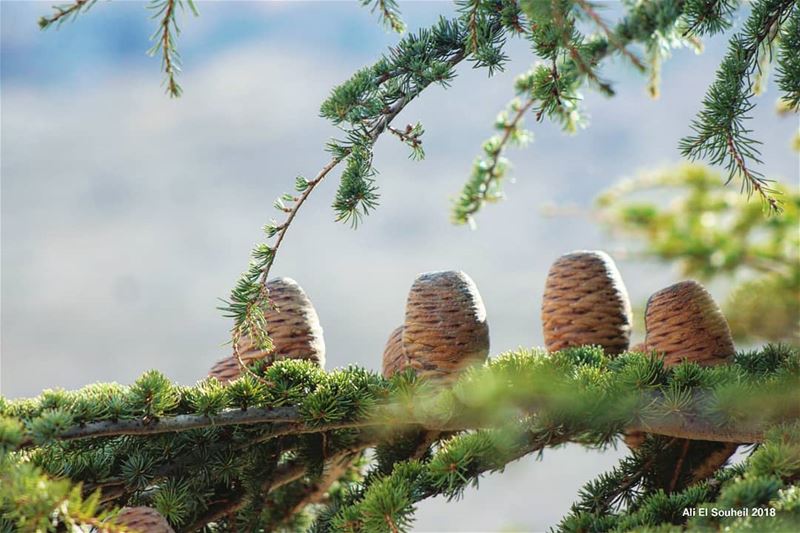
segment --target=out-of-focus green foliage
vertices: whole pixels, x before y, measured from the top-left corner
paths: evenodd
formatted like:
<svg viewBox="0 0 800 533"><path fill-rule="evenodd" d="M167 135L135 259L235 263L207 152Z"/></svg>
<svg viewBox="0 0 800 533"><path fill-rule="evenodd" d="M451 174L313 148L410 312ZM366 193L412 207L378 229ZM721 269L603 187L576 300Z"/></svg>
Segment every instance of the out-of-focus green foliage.
<svg viewBox="0 0 800 533"><path fill-rule="evenodd" d="M109 509L102 509L100 505L100 492L95 492L87 497L82 496L81 486L74 484L68 479L53 478L44 474L41 469L30 463L16 460L15 454L7 454L0 447L0 531L44 531L55 530L57 523L71 531L101 530L110 533L130 531L107 520L115 514L113 506Z"/></svg>
<svg viewBox="0 0 800 533"><path fill-rule="evenodd" d="M597 201L601 217L613 234L641 239L645 243L637 252L648 258L677 263L683 274L708 281L727 276L733 284L725 306L725 313L737 341L759 340L800 342L800 191L793 186L774 184L784 203L784 213L779 216L765 216L761 205L725 187L725 181L720 174L703 165L681 165L624 181L601 195Z"/></svg>

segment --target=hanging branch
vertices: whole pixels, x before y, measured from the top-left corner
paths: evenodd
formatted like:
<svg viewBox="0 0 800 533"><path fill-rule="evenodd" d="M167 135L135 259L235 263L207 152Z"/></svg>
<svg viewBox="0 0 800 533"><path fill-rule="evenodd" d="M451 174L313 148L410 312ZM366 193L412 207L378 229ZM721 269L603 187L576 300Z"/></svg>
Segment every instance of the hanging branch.
<svg viewBox="0 0 800 533"><path fill-rule="evenodd" d="M56 5L51 8L56 12L50 16L43 16L39 18L38 23L39 27L43 30L48 28L54 24L58 26L71 19L75 19L80 13L88 11L96 2L96 0L74 0L69 4Z"/></svg>
<svg viewBox="0 0 800 533"><path fill-rule="evenodd" d="M612 95L614 89L597 75L595 67L617 49L626 53L629 42L648 39L657 28L641 28L653 18L650 13L635 12L621 22L613 32L592 9L588 1L579 3L606 31L606 40L586 40L575 28L574 14L556 2L535 2L525 5L533 30L527 35L539 56L551 63L551 67L540 65L519 77L515 83L516 97L508 107L515 116L511 121L499 120L496 126L505 131L503 137L494 137L483 143L484 154L473 164L472 173L452 209L452 220L457 224L474 224L474 216L485 204L503 198L498 185L506 173L507 163L501 159L502 150L513 137L504 135L506 131L517 132L525 113L515 114L520 110L538 109L536 116L538 122L545 116L560 124L565 131L572 133L584 122L577 105L581 99L578 92L585 78L593 83L605 94ZM681 15L679 10L659 22L663 25L673 23ZM641 65L639 59L633 56L634 65ZM607 45L613 38L614 47ZM507 123L512 129L505 129Z"/></svg>
<svg viewBox="0 0 800 533"><path fill-rule="evenodd" d="M788 110L800 111L800 53L797 52L800 48L800 6L796 6L788 21L782 27L779 44L779 55L776 82L783 93L782 102Z"/></svg>
<svg viewBox="0 0 800 533"><path fill-rule="evenodd" d="M747 136L751 132L743 125L754 105L750 100L753 95L753 75L758 67L760 54L771 53L771 46L781 26L789 16L796 2L792 0L761 0L755 4L742 32L731 39L728 52L717 73L716 80L709 89L703 103L703 108L690 126L696 135L685 137L680 144L681 154L690 159L708 158L712 164L723 165L728 171L728 182L737 176L742 177L742 187L749 194L756 192L764 202L770 212L779 212L781 207L769 180L750 168L748 161L760 163L758 141Z"/></svg>
<svg viewBox="0 0 800 533"><path fill-rule="evenodd" d="M507 163L502 155L507 146L512 143L522 145L530 138L530 134L522 129L522 123L525 115L537 101L532 97L527 97L524 101L514 100L509 107L513 114L512 119L507 119L507 112L499 116L496 127L503 131L501 136L493 138L484 143L484 155L475 162L472 172L472 176L463 189L453 208L452 219L456 224L473 223L473 215L478 212L485 203L495 201L503 197L499 189L499 182L506 175Z"/></svg>
<svg viewBox="0 0 800 533"><path fill-rule="evenodd" d="M598 27L602 29L609 42L622 54L629 59L632 64L641 72L645 72L646 68L640 59L627 48L627 47L603 20L595 10L593 5L586 0L577 0L578 4L581 8L595 23Z"/></svg>
<svg viewBox="0 0 800 533"><path fill-rule="evenodd" d="M337 510L333 516L324 516L315 529L326 531L388 531L409 531L416 502L440 495L450 498L458 498L469 484L476 484L479 477L485 473L503 470L506 465L527 455L560 445L569 441L574 431L564 428L536 429L527 430L522 426L506 428L515 432L515 438L509 439L508 432L484 431L457 436L445 442L432 458L427 462L409 461L398 464L389 475L376 478Z"/></svg>
<svg viewBox="0 0 800 533"><path fill-rule="evenodd" d="M397 33L403 33L406 27L400 16L400 11L396 0L361 0L362 6L368 6L373 3L371 10L373 13L377 11L381 22L388 28Z"/></svg>
<svg viewBox="0 0 800 533"><path fill-rule="evenodd" d="M361 217L376 205L377 197L373 183L372 147L401 111L432 83L446 84L453 76L453 69L467 57L462 37L463 31L457 22L441 20L435 27L405 37L389 55L370 68L362 70L335 90L331 96L322 106L322 114L347 132L347 142L331 142L328 147L333 157L312 179L297 177L295 189L300 196L285 195L276 202L276 208L287 215L284 223L268 223L264 228L267 239L276 238L273 244L263 243L254 247L250 268L240 279L222 310L233 319L232 340L235 355L243 368L247 369L238 353L238 341L246 335L262 349L271 350L271 344L263 309L269 302L266 284L277 253L295 217L315 188L338 164L346 163L334 206L338 219L356 225ZM412 58L422 46L428 47L430 53L424 66L412 64ZM413 154L420 156L421 125L414 135Z"/></svg>
<svg viewBox="0 0 800 533"><path fill-rule="evenodd" d="M183 8L184 0L152 0L148 8L154 11L153 18L159 18L158 30L150 37L155 44L147 53L152 56L160 52L162 63L162 69L165 75L164 82L167 94L171 97L176 98L182 94L182 89L176 79L180 69L180 56L176 47L176 38L181 33L177 22L176 11L177 7ZM194 0L185 0L193 14L198 15Z"/></svg>

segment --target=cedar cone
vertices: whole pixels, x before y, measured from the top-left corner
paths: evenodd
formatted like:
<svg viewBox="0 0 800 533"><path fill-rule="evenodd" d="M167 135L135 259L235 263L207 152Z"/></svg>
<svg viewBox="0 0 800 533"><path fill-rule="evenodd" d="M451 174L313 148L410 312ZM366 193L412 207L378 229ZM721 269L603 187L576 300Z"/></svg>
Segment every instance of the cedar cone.
<svg viewBox="0 0 800 533"><path fill-rule="evenodd" d="M677 283L652 295L648 301L645 315L646 333L646 348L663 356L666 367L677 365L686 360L707 366L725 363L736 353L727 321L709 293L696 281L690 280ZM656 483L669 493L708 477L718 470L737 450L738 444L679 439L666 449L653 468ZM631 434L626 436L626 441L632 448L643 439L643 435Z"/></svg>
<svg viewBox="0 0 800 533"><path fill-rule="evenodd" d="M325 358L325 349L323 333L318 316L311 301L298 283L289 278L276 278L268 282L269 298L273 305L264 311L268 332L273 341L274 349L271 353L256 347L247 336L243 336L238 343L239 355L246 364L269 357L277 359L302 359L314 362L324 368ZM226 383L240 377L239 363L234 355L216 363L209 372L209 377L216 377L219 381Z"/></svg>
<svg viewBox="0 0 800 533"><path fill-rule="evenodd" d="M401 325L392 331L385 347L382 362L382 374L384 378L389 378L396 373L402 371L409 365L409 361L405 354L402 341L404 326Z"/></svg>
<svg viewBox="0 0 800 533"><path fill-rule="evenodd" d="M471 279L463 272L446 271L429 273L418 276L411 288L407 302L405 323L392 331L387 342L382 358L382 374L387 379L398 372L412 368L420 375L446 382L454 380L462 369L472 364L485 361L489 348L488 327L480 294ZM418 459L424 456L435 442L447 434L434 430L409 430L389 446L397 453L410 459ZM408 332L414 345L409 344Z"/></svg>
<svg viewBox="0 0 800 533"><path fill-rule="evenodd" d="M489 346L489 333L485 309L476 285L465 272L439 271L418 275L410 290L406 306L405 320L402 332L402 346L410 366L423 376L453 379L457 373L472 364L484 362L488 356Z"/></svg>
<svg viewBox="0 0 800 533"><path fill-rule="evenodd" d="M647 348L663 354L666 366L674 366L685 360L692 361L705 366L723 363L736 353L727 321L709 293L696 281L690 280L674 284L652 295L648 301L645 316Z"/></svg>
<svg viewBox="0 0 800 533"><path fill-rule="evenodd" d="M113 519L114 524L126 526L138 533L175 533L173 529L166 520L159 512L152 508L143 506L137 507L124 507Z"/></svg>
<svg viewBox="0 0 800 533"><path fill-rule="evenodd" d="M432 444L441 438L444 433L433 430L410 430L403 434L401 438L397 439L389 446L405 455L410 459L418 459L424 456ZM392 331L387 342L382 359L382 374L384 378L389 379L395 374L403 371L412 366L403 348L403 336L404 326L401 325Z"/></svg>
<svg viewBox="0 0 800 533"><path fill-rule="evenodd" d="M279 278L268 281L267 285L269 301L273 304L264 311L269 335L272 339L275 349L270 353L256 347L246 336L239 340L238 347L239 354L243 361L249 363L273 355L278 359L303 359L313 361L324 367L325 357L325 349L323 335L318 316L309 298L298 284L290 278Z"/></svg>
<svg viewBox="0 0 800 533"><path fill-rule="evenodd" d="M235 380L240 377L241 370L236 357L230 356L215 363L209 372L207 377L215 377L221 383L225 384Z"/></svg>
<svg viewBox="0 0 800 533"><path fill-rule="evenodd" d="M626 351L629 345L632 319L631 308L626 288L613 260L603 251L577 251L562 256L551 266L546 282L542 307L542 318L545 345L550 352L572 347L587 345L600 345L606 353L615 355Z"/></svg>

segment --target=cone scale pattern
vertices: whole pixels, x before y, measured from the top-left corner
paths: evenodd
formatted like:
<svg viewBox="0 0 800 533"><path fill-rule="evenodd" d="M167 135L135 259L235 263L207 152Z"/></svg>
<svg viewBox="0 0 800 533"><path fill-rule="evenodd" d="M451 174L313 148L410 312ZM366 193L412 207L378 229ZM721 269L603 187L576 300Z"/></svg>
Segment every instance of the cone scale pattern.
<svg viewBox="0 0 800 533"><path fill-rule="evenodd" d="M413 368L419 375L430 378L452 381L460 371L471 365L484 362L488 356L489 344L489 333L484 305L476 286L469 276L462 272L440 271L418 275L412 286L407 299L404 325L393 332L384 354L384 375L390 375L408 367Z"/></svg>
<svg viewBox="0 0 800 533"><path fill-rule="evenodd" d="M300 359L312 361L324 368L325 362L325 347L322 328L316 311L311 301L297 282L289 278L276 278L268 282L267 286L272 307L265 310L268 331L273 342L274 350L266 351L259 348L247 337L240 338L237 345L240 358L247 364L264 359ZM239 365L235 356L231 356L216 363L209 373L209 377L215 377L222 382L229 382L239 377L240 373Z"/></svg>
<svg viewBox="0 0 800 533"><path fill-rule="evenodd" d="M418 375L445 385L453 382L463 370L472 365L483 363L489 355L489 333L485 309L477 287L469 276L463 272L442 271L422 274L415 279L407 299L404 324L393 330L389 337L383 354L382 375L387 378L411 367ZM398 455L414 460L423 457L434 443L446 434L439 431L427 430L411 430L391 445Z"/></svg>
<svg viewBox="0 0 800 533"><path fill-rule="evenodd" d="M410 363L404 352L402 340L404 326L399 326L391 333L384 350L382 362L382 375L388 379L393 375L409 367Z"/></svg>
<svg viewBox="0 0 800 533"><path fill-rule="evenodd" d="M235 357L228 357L221 360L214 364L208 374L209 377L215 377L220 383L227 383L236 379L240 376L241 370L238 362Z"/></svg>
<svg viewBox="0 0 800 533"><path fill-rule="evenodd" d="M666 366L673 366L685 360L691 361L702 365L711 365L723 363L736 352L727 321L709 293L696 281L690 280L674 284L652 295L648 301L645 318L646 328L646 348L664 355Z"/></svg>
<svg viewBox="0 0 800 533"><path fill-rule="evenodd" d="M140 506L142 507L124 507L114 519L114 524L128 527L132 531L138 533L175 533L173 529L162 515L157 511L149 507Z"/></svg>
<svg viewBox="0 0 800 533"><path fill-rule="evenodd" d="M652 295L648 301L645 317L646 329L645 349L664 357L665 367L674 366L686 361L706 366L726 363L736 353L729 327L721 311L705 288L696 281L689 280L674 284ZM706 478L719 469L736 451L738 444L682 439L665 451L654 466L655 476L660 487L667 491L673 491ZM638 434L626 435L626 440L633 448L642 435Z"/></svg>
<svg viewBox="0 0 800 533"><path fill-rule="evenodd" d="M542 319L545 345L550 352L572 347L587 345L599 345L609 354L619 354L627 350L629 345L632 319L632 313L627 291L614 262L604 251L577 251L562 256L551 266L546 282L542 307Z"/></svg>

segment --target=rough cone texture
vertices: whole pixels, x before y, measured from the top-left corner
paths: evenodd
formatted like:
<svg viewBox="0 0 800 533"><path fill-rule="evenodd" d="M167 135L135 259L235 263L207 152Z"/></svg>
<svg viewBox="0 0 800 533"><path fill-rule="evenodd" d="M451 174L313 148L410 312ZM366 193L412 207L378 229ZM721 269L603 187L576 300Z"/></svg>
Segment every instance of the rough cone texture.
<svg viewBox="0 0 800 533"><path fill-rule="evenodd" d="M463 272L439 271L419 275L412 285L407 301L404 327L402 333L402 345L410 366L423 376L450 380L455 378L460 371L469 366L486 360L489 348L489 333L485 309L478 290L471 278Z"/></svg>
<svg viewBox="0 0 800 533"><path fill-rule="evenodd" d="M311 301L296 281L289 278L277 278L268 282L269 297L274 307L265 311L269 334L273 341L274 351L268 352L257 348L247 337L243 337L238 344L239 355L246 364L266 358L278 359L302 359L312 361L323 367L325 363L325 347L322 328L317 314ZM238 378L240 374L239 364L234 355L214 364L208 375L213 376L225 383Z"/></svg>
<svg viewBox="0 0 800 533"><path fill-rule="evenodd" d="M398 372L402 371L409 366L409 359L407 358L403 349L403 332L404 326L399 326L391 333L386 345L383 355L382 364L382 375L387 379Z"/></svg>
<svg viewBox="0 0 800 533"><path fill-rule="evenodd" d="M407 299L405 323L391 332L383 354L382 369L383 376L387 378L408 368L413 368L418 375L446 383L456 379L460 371L471 365L484 362L488 356L489 336L485 308L476 286L469 276L462 272L444 271L423 274L417 277ZM425 456L432 444L446 434L438 431L424 431L410 430L401 438L389 445L399 454L410 459L418 459Z"/></svg>
<svg viewBox="0 0 800 533"><path fill-rule="evenodd" d="M149 507L140 506L142 507L124 507L114 519L114 524L127 526L133 531L139 533L174 533L174 531L165 518L157 511Z"/></svg>
<svg viewBox="0 0 800 533"><path fill-rule="evenodd" d="M674 284L652 295L648 301L645 317L646 331L646 345L648 349L664 354L666 364L670 366L678 364L684 359L703 365L712 365L724 362L736 353L728 324L719 308L709 293L696 281L690 280Z"/></svg>
<svg viewBox="0 0 800 533"><path fill-rule="evenodd" d="M612 259L603 251L577 251L562 256L551 266L545 286L542 313L545 345L550 352L570 347L588 345L600 345L609 354L623 353L629 346L632 318L631 308L626 288Z"/></svg>
<svg viewBox="0 0 800 533"><path fill-rule="evenodd" d="M275 347L273 352L266 352L258 348L246 337L239 341L238 350L242 359L247 362L263 359L268 356L273 356L277 359L302 359L314 361L324 368L325 358L325 348L322 329L316 311L307 295L295 281L289 278L277 278L268 282L269 298L274 308L266 309L265 314L269 333Z"/></svg>
<svg viewBox="0 0 800 533"><path fill-rule="evenodd" d="M703 365L724 364L736 353L728 325L719 308L710 295L698 282L690 280L674 284L652 295L648 302L645 316L646 332L646 348L664 356L665 366L674 366L686 360ZM677 490L708 477L724 464L737 449L737 444L692 440L676 439L654 465L654 483L667 491ZM640 435L629 435L626 439L630 446Z"/></svg>
<svg viewBox="0 0 800 533"><path fill-rule="evenodd" d="M222 383L227 383L236 379L240 376L241 370L238 362L235 357L228 357L221 360L214 364L208 374L209 377L214 377Z"/></svg>

